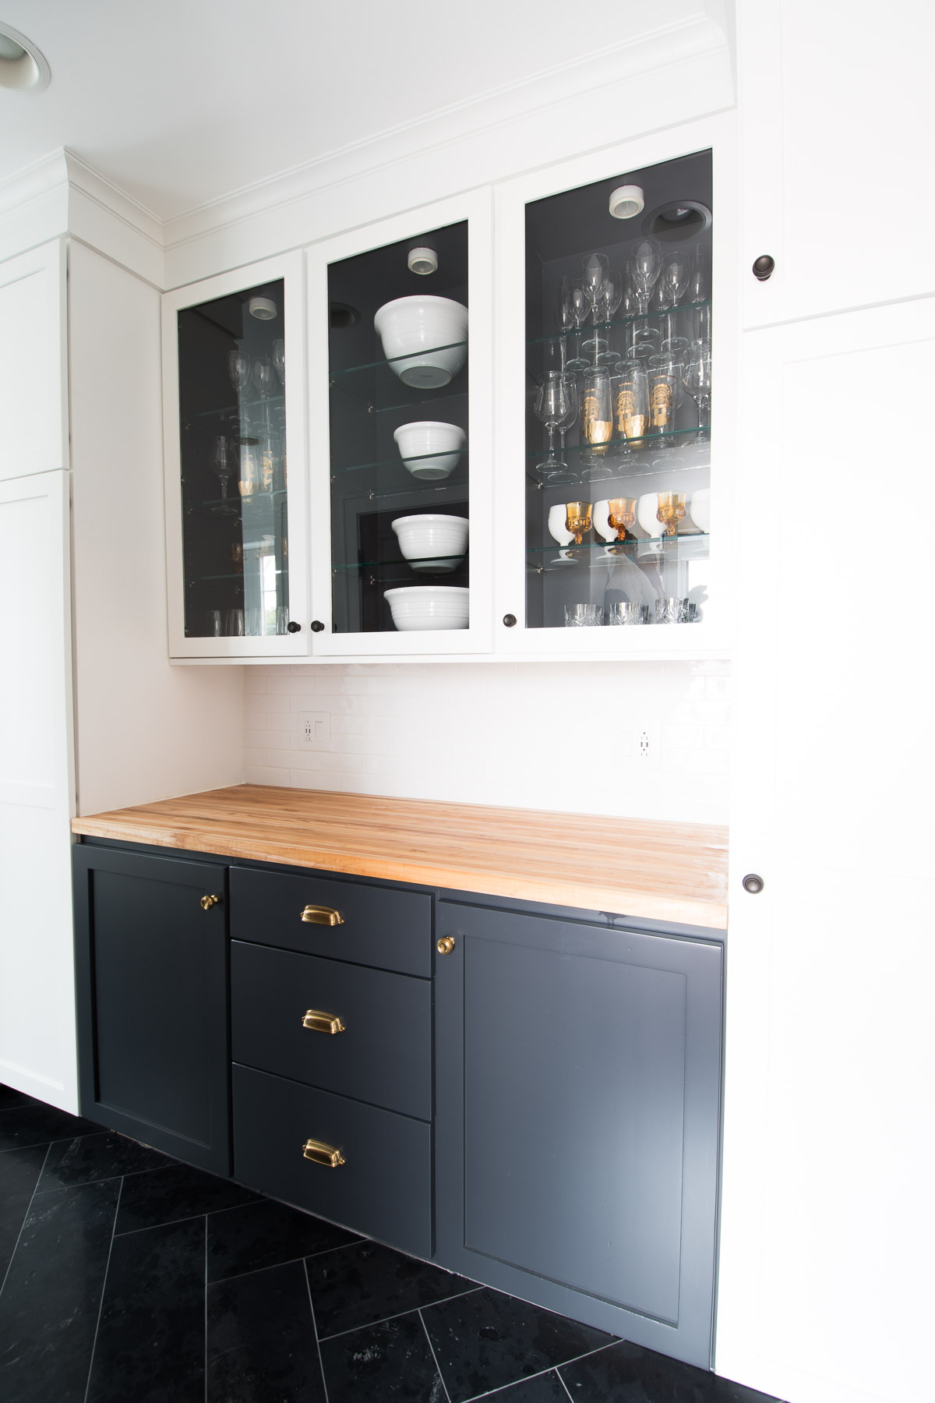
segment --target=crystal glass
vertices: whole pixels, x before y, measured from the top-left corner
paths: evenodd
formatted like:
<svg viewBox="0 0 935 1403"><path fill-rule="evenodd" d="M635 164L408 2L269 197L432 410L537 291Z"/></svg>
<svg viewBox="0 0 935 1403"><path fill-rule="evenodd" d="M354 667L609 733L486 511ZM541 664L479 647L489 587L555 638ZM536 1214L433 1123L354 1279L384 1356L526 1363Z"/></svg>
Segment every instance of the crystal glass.
<svg viewBox="0 0 935 1403"><path fill-rule="evenodd" d="M688 339L679 333L679 305L688 287L693 265L691 256L686 250L666 255L662 265L659 281L659 286L665 296L668 312L665 318L665 333L662 343L662 352L677 353L688 347Z"/></svg>
<svg viewBox="0 0 935 1403"><path fill-rule="evenodd" d="M228 501L228 487L229 481L234 471L228 440L225 436L217 436L214 441L213 460L213 469L220 482L221 502L212 508L213 513L226 516L237 516L237 509Z"/></svg>
<svg viewBox="0 0 935 1403"><path fill-rule="evenodd" d="M542 482L556 483L573 481L575 477L566 463L556 456L555 445L555 433L562 423L573 422L577 409L577 394L574 378L570 375L555 371L548 371L538 389L534 403L534 412L547 429L549 442L548 457L535 466L535 472Z"/></svg>
<svg viewBox="0 0 935 1403"><path fill-rule="evenodd" d="M627 626L642 625L648 621L648 606L637 602L619 601L610 605L608 613L608 624L612 626Z"/></svg>
<svg viewBox="0 0 935 1403"><path fill-rule="evenodd" d="M649 428L649 380L642 361L631 360L617 363L614 398L614 415L616 435L625 442L624 452L628 454L645 447L645 437Z"/></svg>
<svg viewBox="0 0 935 1403"><path fill-rule="evenodd" d="M678 523L684 519L686 512L684 492L658 492L657 520L664 525L666 529L665 534L669 537L676 536L678 529Z"/></svg>
<svg viewBox="0 0 935 1403"><path fill-rule="evenodd" d="M601 626L603 622L603 609L601 605L590 603L579 603L575 604L565 604L564 609L565 627L588 627Z"/></svg>
<svg viewBox="0 0 935 1403"><path fill-rule="evenodd" d="M681 364L664 357L653 360L650 376L650 409L652 430L661 439L653 446L661 451L671 450L675 445L671 436L676 428L676 408L681 378Z"/></svg>
<svg viewBox="0 0 935 1403"><path fill-rule="evenodd" d="M610 270L605 275L595 306L595 322L604 327L607 340L607 344L604 350L598 352L595 363L599 364L614 365L618 357L617 352L610 348L611 332L611 325L614 316L621 304L624 292L623 276L620 271Z"/></svg>
<svg viewBox="0 0 935 1403"><path fill-rule="evenodd" d="M590 306L593 317L596 325L598 320L597 311L604 281L609 269L609 258L604 254L592 253L583 260L582 267L581 281Z"/></svg>
<svg viewBox="0 0 935 1403"><path fill-rule="evenodd" d="M608 521L617 533L616 540L622 543L626 538L627 533L634 526L636 519L636 498L617 498L608 500Z"/></svg>
<svg viewBox="0 0 935 1403"><path fill-rule="evenodd" d="M689 621L689 602L687 598L680 598L668 597L655 601L655 624L675 624Z"/></svg>
<svg viewBox="0 0 935 1403"><path fill-rule="evenodd" d="M575 339L572 356L566 362L566 369L571 370L584 370L588 368L588 361L583 357L580 344L582 330L590 316L591 304L586 290L580 279L569 284L569 293L573 326L575 330Z"/></svg>
<svg viewBox="0 0 935 1403"><path fill-rule="evenodd" d="M591 455L597 458L606 453L613 436L613 415L611 391L611 376L606 367L593 367L584 374L580 402L581 442L589 447ZM601 472L601 476L609 475L610 469L605 473ZM592 476L596 466L592 463Z"/></svg>
<svg viewBox="0 0 935 1403"><path fill-rule="evenodd" d="M239 399L243 394L244 390L249 386L252 374L252 360L249 354L239 347L234 347L228 353L228 375Z"/></svg>
<svg viewBox="0 0 935 1403"><path fill-rule="evenodd" d="M685 379L688 388L697 405L698 415L699 437L704 438L710 437L711 411L711 350L702 343L693 349L694 354L687 367Z"/></svg>
<svg viewBox="0 0 935 1403"><path fill-rule="evenodd" d="M277 374L281 388L284 388L285 372L285 345L283 339L278 339L273 342L272 362Z"/></svg>
<svg viewBox="0 0 935 1403"><path fill-rule="evenodd" d="M582 546L584 535L591 529L592 521L592 504L588 502L571 502L566 504L565 509L566 514L565 521L566 529L572 533L575 545Z"/></svg>

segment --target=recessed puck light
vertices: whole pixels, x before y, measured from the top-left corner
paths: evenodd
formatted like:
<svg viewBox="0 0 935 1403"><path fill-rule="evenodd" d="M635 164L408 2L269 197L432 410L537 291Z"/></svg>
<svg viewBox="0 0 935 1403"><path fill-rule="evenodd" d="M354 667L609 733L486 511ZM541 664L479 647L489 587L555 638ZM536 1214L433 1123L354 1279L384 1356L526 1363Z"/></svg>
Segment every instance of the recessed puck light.
<svg viewBox="0 0 935 1403"><path fill-rule="evenodd" d="M248 312L254 317L260 320L271 320L276 318L277 314L276 304L272 299L261 296L252 296L248 302Z"/></svg>
<svg viewBox="0 0 935 1403"><path fill-rule="evenodd" d="M48 86L51 76L48 62L32 41L5 23L0 22L0 86L13 90L39 92Z"/></svg>
<svg viewBox="0 0 935 1403"><path fill-rule="evenodd" d="M410 249L407 259L409 270L415 274L428 275L435 272L438 267L438 258L435 250L426 246L421 246Z"/></svg>
<svg viewBox="0 0 935 1403"><path fill-rule="evenodd" d="M609 212L616 219L629 219L641 213L644 207L644 193L641 187L634 185L624 185L613 190L609 198Z"/></svg>

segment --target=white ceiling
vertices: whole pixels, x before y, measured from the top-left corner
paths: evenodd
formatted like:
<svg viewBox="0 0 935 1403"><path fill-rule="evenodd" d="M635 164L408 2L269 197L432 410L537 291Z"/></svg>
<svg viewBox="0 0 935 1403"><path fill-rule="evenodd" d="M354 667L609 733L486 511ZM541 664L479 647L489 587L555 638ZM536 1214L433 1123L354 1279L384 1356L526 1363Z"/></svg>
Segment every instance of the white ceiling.
<svg viewBox="0 0 935 1403"><path fill-rule="evenodd" d="M230 193L430 114L524 82L552 69L559 91L564 67L705 15L705 0L618 0L579 7L560 0L255 0L0 0L0 19L33 39L51 64L52 84L41 94L20 94L0 88L0 182L60 146L66 146L164 221ZM549 160L549 131L542 131L542 163ZM581 102L581 135L587 135L587 102Z"/></svg>

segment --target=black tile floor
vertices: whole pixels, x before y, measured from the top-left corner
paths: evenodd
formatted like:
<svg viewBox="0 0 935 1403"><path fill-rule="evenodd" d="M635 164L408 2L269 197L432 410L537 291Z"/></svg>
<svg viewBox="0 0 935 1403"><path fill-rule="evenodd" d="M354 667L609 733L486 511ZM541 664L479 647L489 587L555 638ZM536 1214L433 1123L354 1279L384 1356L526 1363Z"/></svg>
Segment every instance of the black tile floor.
<svg viewBox="0 0 935 1403"><path fill-rule="evenodd" d="M0 1397L6 1403L436 1403L570 1403L777 1403L767 1396L395 1252L0 1086Z"/></svg>

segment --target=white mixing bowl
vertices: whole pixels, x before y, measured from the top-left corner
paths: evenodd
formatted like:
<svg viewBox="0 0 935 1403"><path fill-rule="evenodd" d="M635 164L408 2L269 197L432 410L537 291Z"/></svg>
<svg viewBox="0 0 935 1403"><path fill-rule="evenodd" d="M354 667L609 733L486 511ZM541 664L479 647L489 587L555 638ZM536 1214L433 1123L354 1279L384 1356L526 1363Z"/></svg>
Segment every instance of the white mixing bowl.
<svg viewBox="0 0 935 1403"><path fill-rule="evenodd" d="M390 606L394 626L400 631L451 629L464 629L468 627L469 615L469 588L434 585L396 588L383 592Z"/></svg>
<svg viewBox="0 0 935 1403"><path fill-rule="evenodd" d="M375 327L381 338L384 352L393 370L405 384L419 388L440 388L447 385L464 365L467 349L468 309L452 299L434 296L411 296L393 300L380 307L374 317Z"/></svg>
<svg viewBox="0 0 935 1403"><path fill-rule="evenodd" d="M399 518L390 523L397 536L402 554L414 570L437 573L454 571L466 551L469 525L467 518L437 514L423 514Z"/></svg>
<svg viewBox="0 0 935 1403"><path fill-rule="evenodd" d="M404 424L396 429L393 435L407 470L415 477L424 480L437 480L448 477L457 465L466 442L466 435L459 426L437 421L417 421Z"/></svg>

